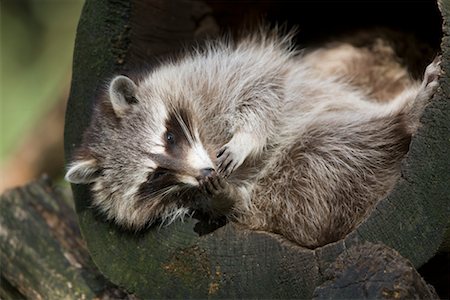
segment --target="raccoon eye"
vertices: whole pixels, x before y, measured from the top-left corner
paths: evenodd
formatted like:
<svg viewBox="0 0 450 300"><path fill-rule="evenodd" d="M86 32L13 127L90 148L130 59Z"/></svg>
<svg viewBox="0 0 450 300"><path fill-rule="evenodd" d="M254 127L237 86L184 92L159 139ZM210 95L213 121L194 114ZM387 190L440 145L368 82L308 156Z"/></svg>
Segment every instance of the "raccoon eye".
<svg viewBox="0 0 450 300"><path fill-rule="evenodd" d="M159 171L155 171L151 177L151 180L155 180L160 178L164 176L165 174L166 176L166 172L162 170L157 170Z"/></svg>
<svg viewBox="0 0 450 300"><path fill-rule="evenodd" d="M169 131L166 135L166 139L169 144L173 144L175 143L175 139L173 134L170 132Z"/></svg>

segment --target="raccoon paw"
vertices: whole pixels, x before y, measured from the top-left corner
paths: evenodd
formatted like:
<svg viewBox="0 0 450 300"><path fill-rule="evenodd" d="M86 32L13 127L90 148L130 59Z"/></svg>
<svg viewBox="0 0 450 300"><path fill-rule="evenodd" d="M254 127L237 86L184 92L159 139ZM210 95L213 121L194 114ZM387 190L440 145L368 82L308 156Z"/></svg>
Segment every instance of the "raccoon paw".
<svg viewBox="0 0 450 300"><path fill-rule="evenodd" d="M244 155L239 155L239 153L232 150L227 144L220 149L217 155L217 159L216 163L218 168L218 172L224 176L228 176L236 169L242 164L245 159L246 158L242 156Z"/></svg>
<svg viewBox="0 0 450 300"><path fill-rule="evenodd" d="M221 176L208 177L209 178L203 182L201 189L210 201L207 204L207 211L213 215L219 216L223 215L227 215L232 209L235 202L236 194L233 186L228 183L226 179Z"/></svg>
<svg viewBox="0 0 450 300"><path fill-rule="evenodd" d="M203 182L202 187L203 192L210 195L215 196L222 194L227 191L229 185L225 179L223 177L219 176L211 176L213 177L209 177Z"/></svg>
<svg viewBox="0 0 450 300"><path fill-rule="evenodd" d="M438 80L441 74L442 74L441 66L441 56L437 56L431 64L427 66L422 84L420 94L421 92L422 96L430 98L434 93L436 90L438 86Z"/></svg>
<svg viewBox="0 0 450 300"><path fill-rule="evenodd" d="M241 165L252 151L254 147L254 143L249 135L244 133L239 133L241 134L236 134L233 138L218 151L216 164L218 168L219 173L226 177L228 176Z"/></svg>
<svg viewBox="0 0 450 300"><path fill-rule="evenodd" d="M235 151L227 144L222 147L219 151L217 155L217 159L216 163L218 168L218 172L224 176L228 176L240 166L245 160L247 156L245 152L239 151Z"/></svg>

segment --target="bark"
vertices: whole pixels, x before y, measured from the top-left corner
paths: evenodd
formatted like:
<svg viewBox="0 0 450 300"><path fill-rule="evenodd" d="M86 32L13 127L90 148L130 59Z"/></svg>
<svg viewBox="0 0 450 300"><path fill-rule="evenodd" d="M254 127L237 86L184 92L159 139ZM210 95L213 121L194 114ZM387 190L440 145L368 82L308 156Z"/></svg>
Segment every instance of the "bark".
<svg viewBox="0 0 450 300"><path fill-rule="evenodd" d="M133 298L105 279L95 267L81 237L74 210L69 204L72 200L68 190L64 192L56 188L46 179L41 179L26 186L8 191L0 197L0 259L2 263L1 274L0 295L1 299L88 299Z"/></svg>
<svg viewBox="0 0 450 300"><path fill-rule="evenodd" d="M366 243L352 247L342 253L330 267L326 270L325 275L326 281L315 289L314 295L313 299L439 299L432 286L427 285L408 260L404 258L396 251L386 246L379 244L374 244L366 242Z"/></svg>

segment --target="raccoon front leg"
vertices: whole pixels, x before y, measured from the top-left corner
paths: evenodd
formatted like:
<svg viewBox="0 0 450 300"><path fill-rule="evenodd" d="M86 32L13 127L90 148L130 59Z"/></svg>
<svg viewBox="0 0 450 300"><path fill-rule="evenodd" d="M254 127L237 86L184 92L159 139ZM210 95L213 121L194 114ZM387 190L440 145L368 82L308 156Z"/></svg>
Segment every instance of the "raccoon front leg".
<svg viewBox="0 0 450 300"><path fill-rule="evenodd" d="M226 96L231 98L229 105L226 112L224 125L229 127L227 129L231 139L218 150L216 163L220 174L227 177L243 163L248 158L257 156L262 153L267 144L276 133L276 128L281 115L281 109L285 94L285 77L286 70L278 66L272 69L266 68L260 72L250 69L251 71L241 74L242 78L236 86L236 81L231 82L230 87L231 93Z"/></svg>
<svg viewBox="0 0 450 300"><path fill-rule="evenodd" d="M268 141L273 137L276 131L276 125L279 120L283 93L277 83L272 86L268 84L269 87L259 87L258 95L250 96L251 100L242 101L236 109L234 116L230 121L232 127L230 131L232 138L218 150L216 164L220 174L227 177L235 170L248 158L258 156L266 146Z"/></svg>
<svg viewBox="0 0 450 300"><path fill-rule="evenodd" d="M250 133L242 132L234 135L232 139L219 150L217 154L217 162L218 171L225 176L229 176L232 172L238 168L250 154L254 148L258 146L253 136Z"/></svg>

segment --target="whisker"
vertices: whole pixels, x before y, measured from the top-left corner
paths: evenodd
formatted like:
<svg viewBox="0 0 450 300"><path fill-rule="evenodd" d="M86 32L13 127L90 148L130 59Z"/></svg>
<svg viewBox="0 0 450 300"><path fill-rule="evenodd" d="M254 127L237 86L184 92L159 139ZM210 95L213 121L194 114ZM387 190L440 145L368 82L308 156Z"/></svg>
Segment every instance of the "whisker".
<svg viewBox="0 0 450 300"><path fill-rule="evenodd" d="M176 118L180 125L189 143L192 145L194 144L194 139L188 127L178 111L176 111L175 114Z"/></svg>

